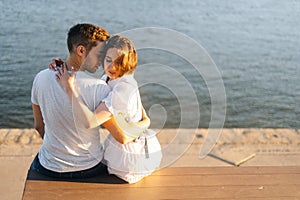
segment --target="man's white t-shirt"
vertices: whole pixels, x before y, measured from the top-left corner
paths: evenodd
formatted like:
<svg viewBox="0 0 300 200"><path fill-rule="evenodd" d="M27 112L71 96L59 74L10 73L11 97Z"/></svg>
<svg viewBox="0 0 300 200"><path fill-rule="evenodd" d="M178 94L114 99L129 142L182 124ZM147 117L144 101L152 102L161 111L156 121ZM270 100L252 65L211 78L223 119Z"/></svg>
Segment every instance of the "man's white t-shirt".
<svg viewBox="0 0 300 200"><path fill-rule="evenodd" d="M55 77L56 72L46 69L37 74L33 82L31 100L33 104L39 105L43 116L45 127L45 132L42 146L39 152L39 160L43 167L56 172L67 172L78 171L88 169L98 164L103 159L103 148L100 142L99 128L89 129L85 129L81 124L79 118L73 114L71 101L64 90L57 81ZM108 94L111 90L103 80L93 78L84 72L80 71L76 73L76 84L80 90L80 93L86 105L93 111Z"/></svg>

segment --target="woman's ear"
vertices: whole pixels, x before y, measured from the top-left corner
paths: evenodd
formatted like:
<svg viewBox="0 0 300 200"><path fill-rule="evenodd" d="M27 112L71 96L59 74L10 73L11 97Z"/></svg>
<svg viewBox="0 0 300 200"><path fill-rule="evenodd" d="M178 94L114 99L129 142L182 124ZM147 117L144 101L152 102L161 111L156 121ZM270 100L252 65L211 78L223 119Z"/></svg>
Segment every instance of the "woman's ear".
<svg viewBox="0 0 300 200"><path fill-rule="evenodd" d="M86 48L82 45L78 45L76 49L76 51L78 55L82 56L86 55Z"/></svg>

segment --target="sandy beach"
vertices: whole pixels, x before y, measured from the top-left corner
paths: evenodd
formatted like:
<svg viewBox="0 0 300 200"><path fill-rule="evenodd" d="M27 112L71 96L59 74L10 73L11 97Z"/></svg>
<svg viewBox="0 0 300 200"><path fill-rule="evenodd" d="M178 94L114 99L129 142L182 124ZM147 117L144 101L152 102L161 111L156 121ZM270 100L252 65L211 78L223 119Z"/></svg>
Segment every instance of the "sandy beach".
<svg viewBox="0 0 300 200"><path fill-rule="evenodd" d="M237 167L238 164L240 167L247 166L300 166L300 130L290 129L264 129L248 128L246 129L223 129L220 137L210 153L205 158L201 159L199 157L200 150L205 142L208 130L204 129L190 130L192 129L164 129L158 132L158 138L163 148L170 148L164 155L164 159L168 160L165 165L169 167L198 166L228 166ZM0 157L1 175L0 192L1 200L21 199L28 168L31 162L42 144L42 140L36 132L32 129L0 129ZM103 138L108 133L104 130ZM174 143L180 137L180 142ZM191 134L193 137L191 141Z"/></svg>

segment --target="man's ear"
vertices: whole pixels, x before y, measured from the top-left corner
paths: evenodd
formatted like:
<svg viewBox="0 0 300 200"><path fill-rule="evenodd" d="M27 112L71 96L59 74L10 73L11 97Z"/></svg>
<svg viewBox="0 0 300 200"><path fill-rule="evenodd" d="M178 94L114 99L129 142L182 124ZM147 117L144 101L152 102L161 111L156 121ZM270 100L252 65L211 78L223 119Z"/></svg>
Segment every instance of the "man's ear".
<svg viewBox="0 0 300 200"><path fill-rule="evenodd" d="M86 53L86 48L82 45L78 45L76 49L77 54L81 56L84 56Z"/></svg>

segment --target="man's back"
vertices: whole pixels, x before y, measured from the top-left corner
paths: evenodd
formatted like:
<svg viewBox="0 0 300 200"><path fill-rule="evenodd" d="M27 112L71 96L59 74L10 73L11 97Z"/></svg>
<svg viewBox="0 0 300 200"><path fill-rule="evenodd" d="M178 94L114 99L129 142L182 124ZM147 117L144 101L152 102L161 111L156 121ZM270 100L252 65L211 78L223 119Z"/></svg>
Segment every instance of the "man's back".
<svg viewBox="0 0 300 200"><path fill-rule="evenodd" d="M82 170L90 168L99 163L103 156L102 146L100 144L100 140L98 128L88 130L81 127L79 119L73 118L72 104L64 90L55 79L55 72L48 70L42 70L35 78L32 89L32 103L40 106L45 125L45 132L43 144L39 153L39 158L42 165L47 169L58 172L66 172ZM90 77L83 72L77 72L76 78L76 82L81 92L81 94L85 102L91 110L94 110L104 97L108 94L109 90L108 86L105 83Z"/></svg>

